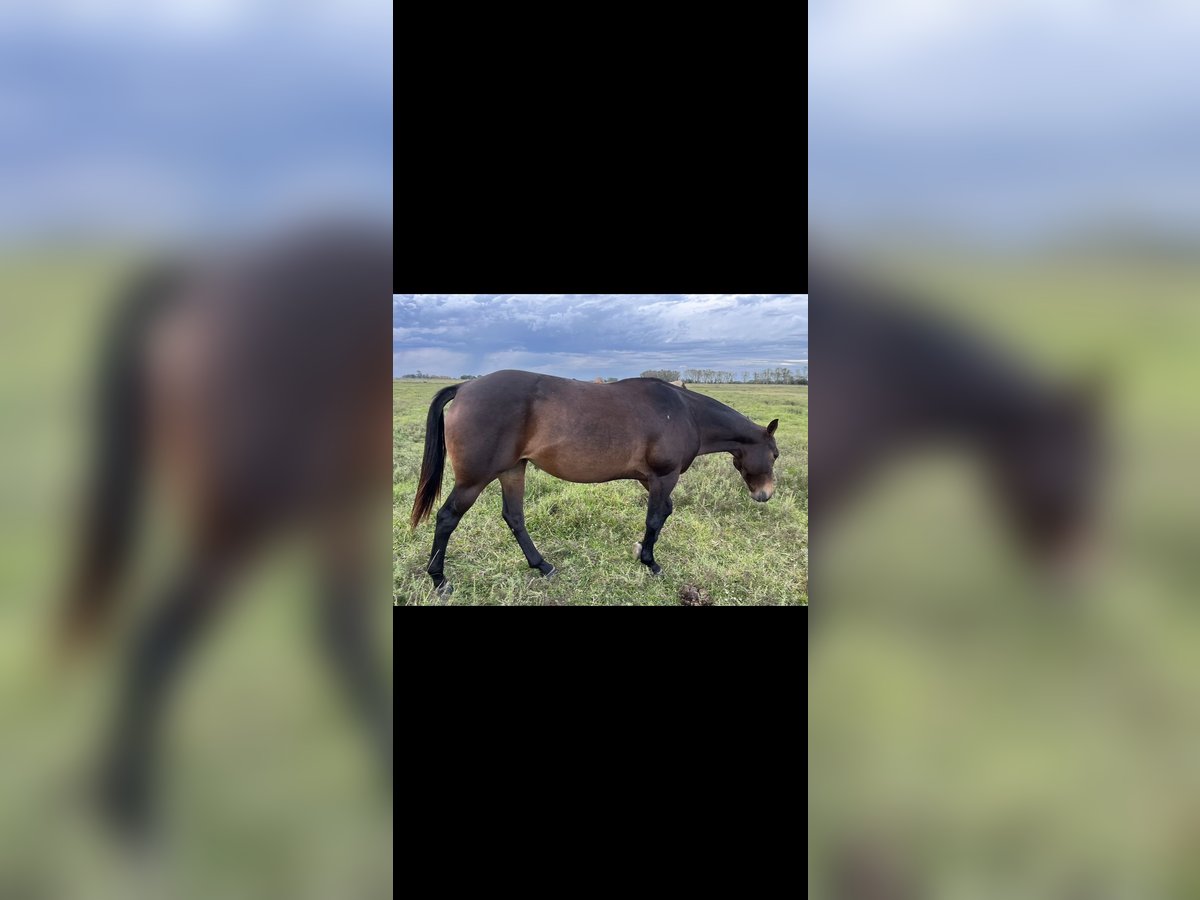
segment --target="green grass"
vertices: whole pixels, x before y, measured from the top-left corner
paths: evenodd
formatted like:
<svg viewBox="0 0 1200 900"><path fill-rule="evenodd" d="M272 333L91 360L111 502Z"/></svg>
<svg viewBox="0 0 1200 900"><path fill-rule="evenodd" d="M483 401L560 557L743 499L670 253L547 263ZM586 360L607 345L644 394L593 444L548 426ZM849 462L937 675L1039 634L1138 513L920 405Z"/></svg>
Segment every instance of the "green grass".
<svg viewBox="0 0 1200 900"><path fill-rule="evenodd" d="M502 517L499 483L491 484L461 522L450 541L445 570L454 587L452 605L678 605L681 586L691 585L706 591L715 605L805 605L808 591L807 496L807 387L740 385L696 385L691 388L718 399L763 424L778 417L776 492L769 504L754 503L726 453L698 458L673 493L674 511L664 527L654 553L664 573L656 579L635 559L633 545L644 533L647 492L633 480L590 485L564 482L529 466L525 506L527 529L542 554L560 570L550 581L530 569ZM393 493L394 603L416 605L437 603L425 568L432 543L432 520L411 531L408 524L422 457L426 414L432 396L447 383L402 381L393 382ZM453 485L453 471L448 463L443 482L443 499Z"/></svg>

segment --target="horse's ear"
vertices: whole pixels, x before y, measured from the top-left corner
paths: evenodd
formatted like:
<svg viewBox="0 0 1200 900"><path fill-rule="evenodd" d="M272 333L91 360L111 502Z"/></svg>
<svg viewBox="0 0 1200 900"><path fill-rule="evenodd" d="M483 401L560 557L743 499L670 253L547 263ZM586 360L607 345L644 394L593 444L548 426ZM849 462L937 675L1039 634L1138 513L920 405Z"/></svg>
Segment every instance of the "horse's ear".
<svg viewBox="0 0 1200 900"><path fill-rule="evenodd" d="M773 435L775 432L778 425L778 419L773 419L769 424L766 430L768 435Z"/></svg>

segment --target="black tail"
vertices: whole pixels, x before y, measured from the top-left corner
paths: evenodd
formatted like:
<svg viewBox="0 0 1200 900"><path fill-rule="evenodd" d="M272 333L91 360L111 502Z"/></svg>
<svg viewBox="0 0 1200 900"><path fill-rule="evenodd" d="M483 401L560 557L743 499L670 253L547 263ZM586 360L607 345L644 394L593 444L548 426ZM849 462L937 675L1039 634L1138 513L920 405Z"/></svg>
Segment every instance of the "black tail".
<svg viewBox="0 0 1200 900"><path fill-rule="evenodd" d="M455 395L461 385L453 385L439 391L432 400L427 419L424 452L417 492L413 507L410 523L413 529L426 518L440 494L446 452L443 414L444 408Z"/></svg>
<svg viewBox="0 0 1200 900"><path fill-rule="evenodd" d="M128 560L135 532L145 454L145 412L142 362L146 332L171 295L177 279L173 270L163 265L142 272L126 287L101 350L96 394L93 468L84 505L79 549L66 596L65 623L69 639L85 638L101 625L113 607L119 578Z"/></svg>

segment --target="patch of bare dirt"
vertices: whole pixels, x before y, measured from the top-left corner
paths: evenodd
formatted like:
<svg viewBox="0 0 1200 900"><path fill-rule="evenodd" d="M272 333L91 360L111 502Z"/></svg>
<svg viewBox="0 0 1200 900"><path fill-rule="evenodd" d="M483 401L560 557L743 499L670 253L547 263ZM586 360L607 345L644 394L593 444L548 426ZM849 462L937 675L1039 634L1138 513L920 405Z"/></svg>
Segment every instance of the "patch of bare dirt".
<svg viewBox="0 0 1200 900"><path fill-rule="evenodd" d="M686 584L680 587L679 596L681 605L688 606L711 606L712 602L711 598L705 590L689 584Z"/></svg>

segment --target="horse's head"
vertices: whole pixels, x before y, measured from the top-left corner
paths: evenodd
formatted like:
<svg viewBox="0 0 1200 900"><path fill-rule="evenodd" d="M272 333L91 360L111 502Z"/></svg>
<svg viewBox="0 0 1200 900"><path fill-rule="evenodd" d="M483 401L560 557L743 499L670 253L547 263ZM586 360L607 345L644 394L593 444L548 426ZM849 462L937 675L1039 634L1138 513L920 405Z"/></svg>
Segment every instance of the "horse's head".
<svg viewBox="0 0 1200 900"><path fill-rule="evenodd" d="M1016 529L1018 538L1037 560L1056 569L1074 567L1090 541L1098 496L1102 462L1101 412L1098 393L1092 386L1056 393L1007 434L994 455L994 471L1003 502Z"/></svg>
<svg viewBox="0 0 1200 900"><path fill-rule="evenodd" d="M777 446L773 436L778 424L778 419L774 419L766 428L761 429L757 439L744 444L732 453L734 465L745 481L751 495L756 501L765 502L770 499L774 491L773 465L779 454Z"/></svg>

